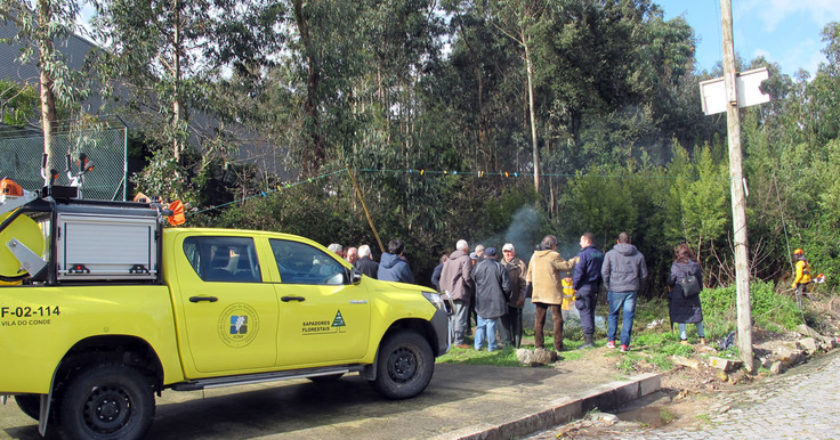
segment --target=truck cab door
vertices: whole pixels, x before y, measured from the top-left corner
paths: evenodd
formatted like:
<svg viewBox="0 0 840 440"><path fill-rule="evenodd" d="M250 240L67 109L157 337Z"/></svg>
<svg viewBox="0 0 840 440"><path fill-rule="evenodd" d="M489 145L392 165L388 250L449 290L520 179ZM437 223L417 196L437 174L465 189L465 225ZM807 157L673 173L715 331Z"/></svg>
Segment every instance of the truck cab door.
<svg viewBox="0 0 840 440"><path fill-rule="evenodd" d="M182 259L178 262L177 312L180 319L179 334L186 375L221 375L246 373L273 368L276 359L277 299L273 284L263 282L254 238L245 236L197 236L186 237L183 241Z"/></svg>
<svg viewBox="0 0 840 440"><path fill-rule="evenodd" d="M370 305L369 290L362 284L353 284L350 279L350 270L332 256L312 245L292 240L269 239L281 280L275 287L279 303L278 366L312 366L325 363L353 363L366 355L369 344L370 324Z"/></svg>

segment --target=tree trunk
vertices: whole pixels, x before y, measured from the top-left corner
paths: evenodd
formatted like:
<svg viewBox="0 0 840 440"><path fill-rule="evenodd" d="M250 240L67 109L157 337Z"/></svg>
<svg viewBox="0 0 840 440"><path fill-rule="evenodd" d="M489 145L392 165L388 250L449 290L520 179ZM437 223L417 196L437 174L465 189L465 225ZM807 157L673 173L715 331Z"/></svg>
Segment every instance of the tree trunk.
<svg viewBox="0 0 840 440"><path fill-rule="evenodd" d="M44 141L43 146L44 154L51 155L53 144L53 135L55 131L56 111L56 105L55 96L53 90L53 79L46 67L53 61L54 48L52 42L47 38L38 38L40 74L39 78L40 82L40 97L41 121ZM49 26L52 20L52 10L50 0L39 0L38 5L38 22L41 32Z"/></svg>
<svg viewBox="0 0 840 440"><path fill-rule="evenodd" d="M320 133L320 124L317 106L317 99L320 80L319 69L308 26L308 19L303 11L304 5L303 0L294 0L293 3L295 19L304 48L307 67L307 93L304 105L305 124L305 142L304 163L310 166L309 174L313 176L323 163L325 159L324 145Z"/></svg>
<svg viewBox="0 0 840 440"><path fill-rule="evenodd" d="M533 76L533 72L530 54L530 50L527 42L524 30L521 33L521 42L525 51L525 60L529 106L530 123L532 143L534 178L534 186L535 192L539 193L540 187L540 174L539 153L537 137L536 122L534 103Z"/></svg>
<svg viewBox="0 0 840 440"><path fill-rule="evenodd" d="M173 115L171 120L173 132L173 157L176 163L180 163L181 146L180 137L178 133L181 117L180 88L180 82L181 72L180 67L181 37L180 33L181 27L179 0L173 0L173 9L175 17L174 30L173 53L173 77L174 81L173 92Z"/></svg>

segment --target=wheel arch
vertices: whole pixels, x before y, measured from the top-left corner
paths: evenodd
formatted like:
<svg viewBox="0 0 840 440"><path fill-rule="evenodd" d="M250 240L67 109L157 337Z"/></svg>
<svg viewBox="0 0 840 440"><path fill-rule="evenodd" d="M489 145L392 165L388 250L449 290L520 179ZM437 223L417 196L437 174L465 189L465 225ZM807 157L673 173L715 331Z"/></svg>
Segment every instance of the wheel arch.
<svg viewBox="0 0 840 440"><path fill-rule="evenodd" d="M437 334L429 321L417 318L405 318L396 321L387 329L380 341L380 346L383 340L384 341L392 334L404 330L409 330L414 331L421 335L429 344L433 353L436 357L442 354L441 350L438 343Z"/></svg>
<svg viewBox="0 0 840 440"><path fill-rule="evenodd" d="M56 370L54 378L54 387L60 388L62 382L66 381L71 375L89 365L105 361L116 362L136 368L149 378L154 387L155 391L159 393L163 388L163 367L158 355L151 345L143 339L136 336L126 335L100 335L86 338L77 342L65 355Z"/></svg>

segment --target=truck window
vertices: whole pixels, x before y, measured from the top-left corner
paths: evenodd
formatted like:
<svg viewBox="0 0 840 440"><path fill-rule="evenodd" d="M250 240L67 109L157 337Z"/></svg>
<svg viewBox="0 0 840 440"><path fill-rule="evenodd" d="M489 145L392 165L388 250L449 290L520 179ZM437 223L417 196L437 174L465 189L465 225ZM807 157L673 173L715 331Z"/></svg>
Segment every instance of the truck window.
<svg viewBox="0 0 840 440"><path fill-rule="evenodd" d="M254 243L252 238L246 237L196 236L185 239L183 247L186 256L196 273L202 280L210 282L261 282L259 266Z"/></svg>
<svg viewBox="0 0 840 440"><path fill-rule="evenodd" d="M292 241L271 239L270 242L281 278L281 283L288 284L333 285L340 285L344 283L346 271L345 267L324 252L308 244Z"/></svg>

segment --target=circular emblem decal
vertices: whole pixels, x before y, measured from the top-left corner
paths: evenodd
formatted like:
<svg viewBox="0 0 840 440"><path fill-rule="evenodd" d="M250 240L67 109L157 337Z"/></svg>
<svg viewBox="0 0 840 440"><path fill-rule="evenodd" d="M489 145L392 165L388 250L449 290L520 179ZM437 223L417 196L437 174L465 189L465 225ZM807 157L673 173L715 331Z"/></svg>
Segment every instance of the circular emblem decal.
<svg viewBox="0 0 840 440"><path fill-rule="evenodd" d="M226 308L219 319L218 326L219 335L223 342L229 346L235 348L241 348L250 344L255 338L259 330L259 322L257 313L255 309L249 305L244 303L235 303Z"/></svg>

